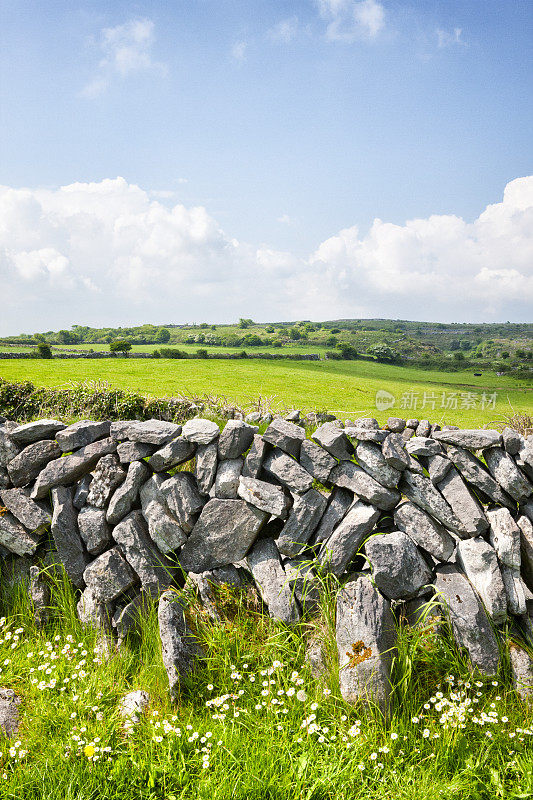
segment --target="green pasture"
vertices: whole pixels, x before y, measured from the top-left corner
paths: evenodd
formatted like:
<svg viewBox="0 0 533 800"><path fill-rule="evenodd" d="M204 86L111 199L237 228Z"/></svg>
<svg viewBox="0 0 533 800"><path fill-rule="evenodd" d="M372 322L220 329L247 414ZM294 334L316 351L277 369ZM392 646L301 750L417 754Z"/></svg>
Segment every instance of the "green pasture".
<svg viewBox="0 0 533 800"><path fill-rule="evenodd" d="M0 377L13 381L30 380L38 385L63 387L72 381L104 381L113 386L135 390L152 396L193 395L221 395L244 406L252 406L260 396L276 408L296 407L306 411L320 409L347 416L374 415L381 421L392 414L407 417L428 418L436 422L465 425L481 425L517 412L532 414L533 408L532 383L488 372L476 377L470 372L447 373L360 361L331 362L299 362L256 360L142 360L118 358L106 360L0 360ZM379 390L391 393L395 400L394 406L380 410L376 409L376 394Z"/></svg>

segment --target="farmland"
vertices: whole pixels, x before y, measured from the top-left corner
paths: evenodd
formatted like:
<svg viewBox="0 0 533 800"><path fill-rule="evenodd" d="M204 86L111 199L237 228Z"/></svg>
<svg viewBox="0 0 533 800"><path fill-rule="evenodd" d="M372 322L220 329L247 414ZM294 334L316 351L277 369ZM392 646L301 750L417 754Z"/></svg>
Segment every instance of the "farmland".
<svg viewBox="0 0 533 800"><path fill-rule="evenodd" d="M0 377L11 381L30 380L42 386L63 386L72 381L103 381L120 388L136 390L148 395L221 395L244 406L251 406L260 397L267 400L275 407L296 407L303 410L326 409L341 416L358 416L371 414L381 421L393 414L461 425L481 425L519 411L532 414L533 396L530 383L507 375L496 376L492 371L477 377L471 371L445 372L364 361L335 361L301 362L252 360L142 359L117 358L102 360L74 359L0 360ZM395 405L380 412L376 407L376 394L380 390L393 394Z"/></svg>

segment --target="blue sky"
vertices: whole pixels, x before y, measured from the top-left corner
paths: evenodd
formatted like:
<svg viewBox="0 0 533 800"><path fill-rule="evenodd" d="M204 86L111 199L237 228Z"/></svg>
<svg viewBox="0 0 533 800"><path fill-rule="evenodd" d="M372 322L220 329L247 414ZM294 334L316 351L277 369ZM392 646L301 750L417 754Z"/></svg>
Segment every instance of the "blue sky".
<svg viewBox="0 0 533 800"><path fill-rule="evenodd" d="M452 214L471 225L489 204L500 203L507 183L531 174L531 59L533 4L528 0L419 0L411 3L388 0L245 0L189 0L185 2L28 2L13 0L2 4L0 183L7 187L53 193L62 185L99 183L120 176L164 209L201 207L224 233L226 243L237 240L251 271L259 269L256 252L278 253L275 276L305 273L321 245L345 229L357 229L358 242L364 243L376 219L402 227L410 219ZM97 279L74 256L71 231L62 233L63 249L45 233L25 253L53 250L68 261L74 282L88 278L98 290ZM395 308L387 302L380 311L379 293L362 303L355 274L350 277L354 314L390 316ZM504 308L488 301L472 311L481 318L528 314L527 308L511 298ZM243 295L242 302L260 303L256 316L293 311L293 319L314 308L310 300L298 307L293 294L292 306L275 308ZM339 271L366 272L353 254ZM45 256L35 275L49 279L49 266ZM394 316L413 316L413 305L405 303ZM326 310L346 313L345 305L331 301ZM133 298L120 320L136 316ZM224 319L224 308L209 304L208 312ZM221 260L217 270L235 269L234 263ZM221 276L209 272L209 283L220 283ZM443 315L453 318L454 307L448 304ZM486 266L501 271L501 263Z"/></svg>

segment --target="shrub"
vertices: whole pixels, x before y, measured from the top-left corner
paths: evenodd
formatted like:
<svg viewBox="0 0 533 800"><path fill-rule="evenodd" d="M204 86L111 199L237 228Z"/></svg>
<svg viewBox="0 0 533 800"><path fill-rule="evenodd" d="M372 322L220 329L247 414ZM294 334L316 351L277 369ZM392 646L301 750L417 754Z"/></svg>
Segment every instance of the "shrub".
<svg viewBox="0 0 533 800"><path fill-rule="evenodd" d="M154 352L154 357L168 358L179 358L177 359L187 358L187 353L176 348L160 348L159 351L155 351ZM159 354L156 357L155 354L156 352ZM203 351L207 355L207 351Z"/></svg>
<svg viewBox="0 0 533 800"><path fill-rule="evenodd" d="M357 350L351 345L347 343L341 343L337 345L343 359L348 360L352 360L357 358L358 356Z"/></svg>
<svg viewBox="0 0 533 800"><path fill-rule="evenodd" d="M119 340L110 343L109 348L111 352L123 352L124 354L131 350L132 346L131 343L125 340Z"/></svg>
<svg viewBox="0 0 533 800"><path fill-rule="evenodd" d="M198 358L207 359L208 357L208 353L206 349L201 348L196 351L196 355Z"/></svg>
<svg viewBox="0 0 533 800"><path fill-rule="evenodd" d="M50 347L47 343L43 342L39 342L36 352L36 357L40 358L44 358L48 359L53 357L52 352Z"/></svg>

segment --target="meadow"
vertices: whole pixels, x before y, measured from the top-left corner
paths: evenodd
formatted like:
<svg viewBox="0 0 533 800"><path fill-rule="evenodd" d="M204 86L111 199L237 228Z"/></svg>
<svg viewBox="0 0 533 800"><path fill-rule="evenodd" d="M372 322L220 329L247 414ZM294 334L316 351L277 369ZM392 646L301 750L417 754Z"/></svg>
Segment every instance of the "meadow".
<svg viewBox="0 0 533 800"><path fill-rule="evenodd" d="M414 628L399 623L399 640L391 678L395 687L389 720L385 721L371 706L349 706L340 698L334 630L335 585L323 586L321 611L290 630L249 606L243 596L226 592L217 599L222 622L212 624L193 594L187 596L189 620L205 653L195 673L184 686L178 702L171 704L158 638L156 608L150 608L119 651L110 645L109 655L103 657L95 629L83 628L76 617L74 594L62 576L52 572L52 617L43 630L37 628L23 588L2 597L4 618L0 619L0 668L3 685L13 688L21 698L22 725L12 740L0 742L0 795L7 800L184 800L357 800L480 800L528 798L533 795L533 729L530 711L520 702L510 683L507 660L496 680L473 674L451 640L428 621ZM147 690L150 703L135 725L119 713L120 700L129 690ZM325 671L313 676L305 657L306 646L318 636L324 645Z"/></svg>
<svg viewBox="0 0 533 800"><path fill-rule="evenodd" d="M472 371L443 372L364 361L335 361L303 362L256 360L210 360L142 359L117 358L103 360L77 359L0 360L0 377L10 381L30 380L41 386L65 386L72 381L104 381L115 387L135 390L151 396L194 395L219 395L250 409L261 398L268 401L273 408L298 408L304 411L327 410L341 417L372 415L382 422L391 414L406 417L428 418L436 422L476 427L520 412L532 415L533 397L531 382L485 371L477 378ZM377 391L389 392L395 400L393 407L376 409Z"/></svg>

